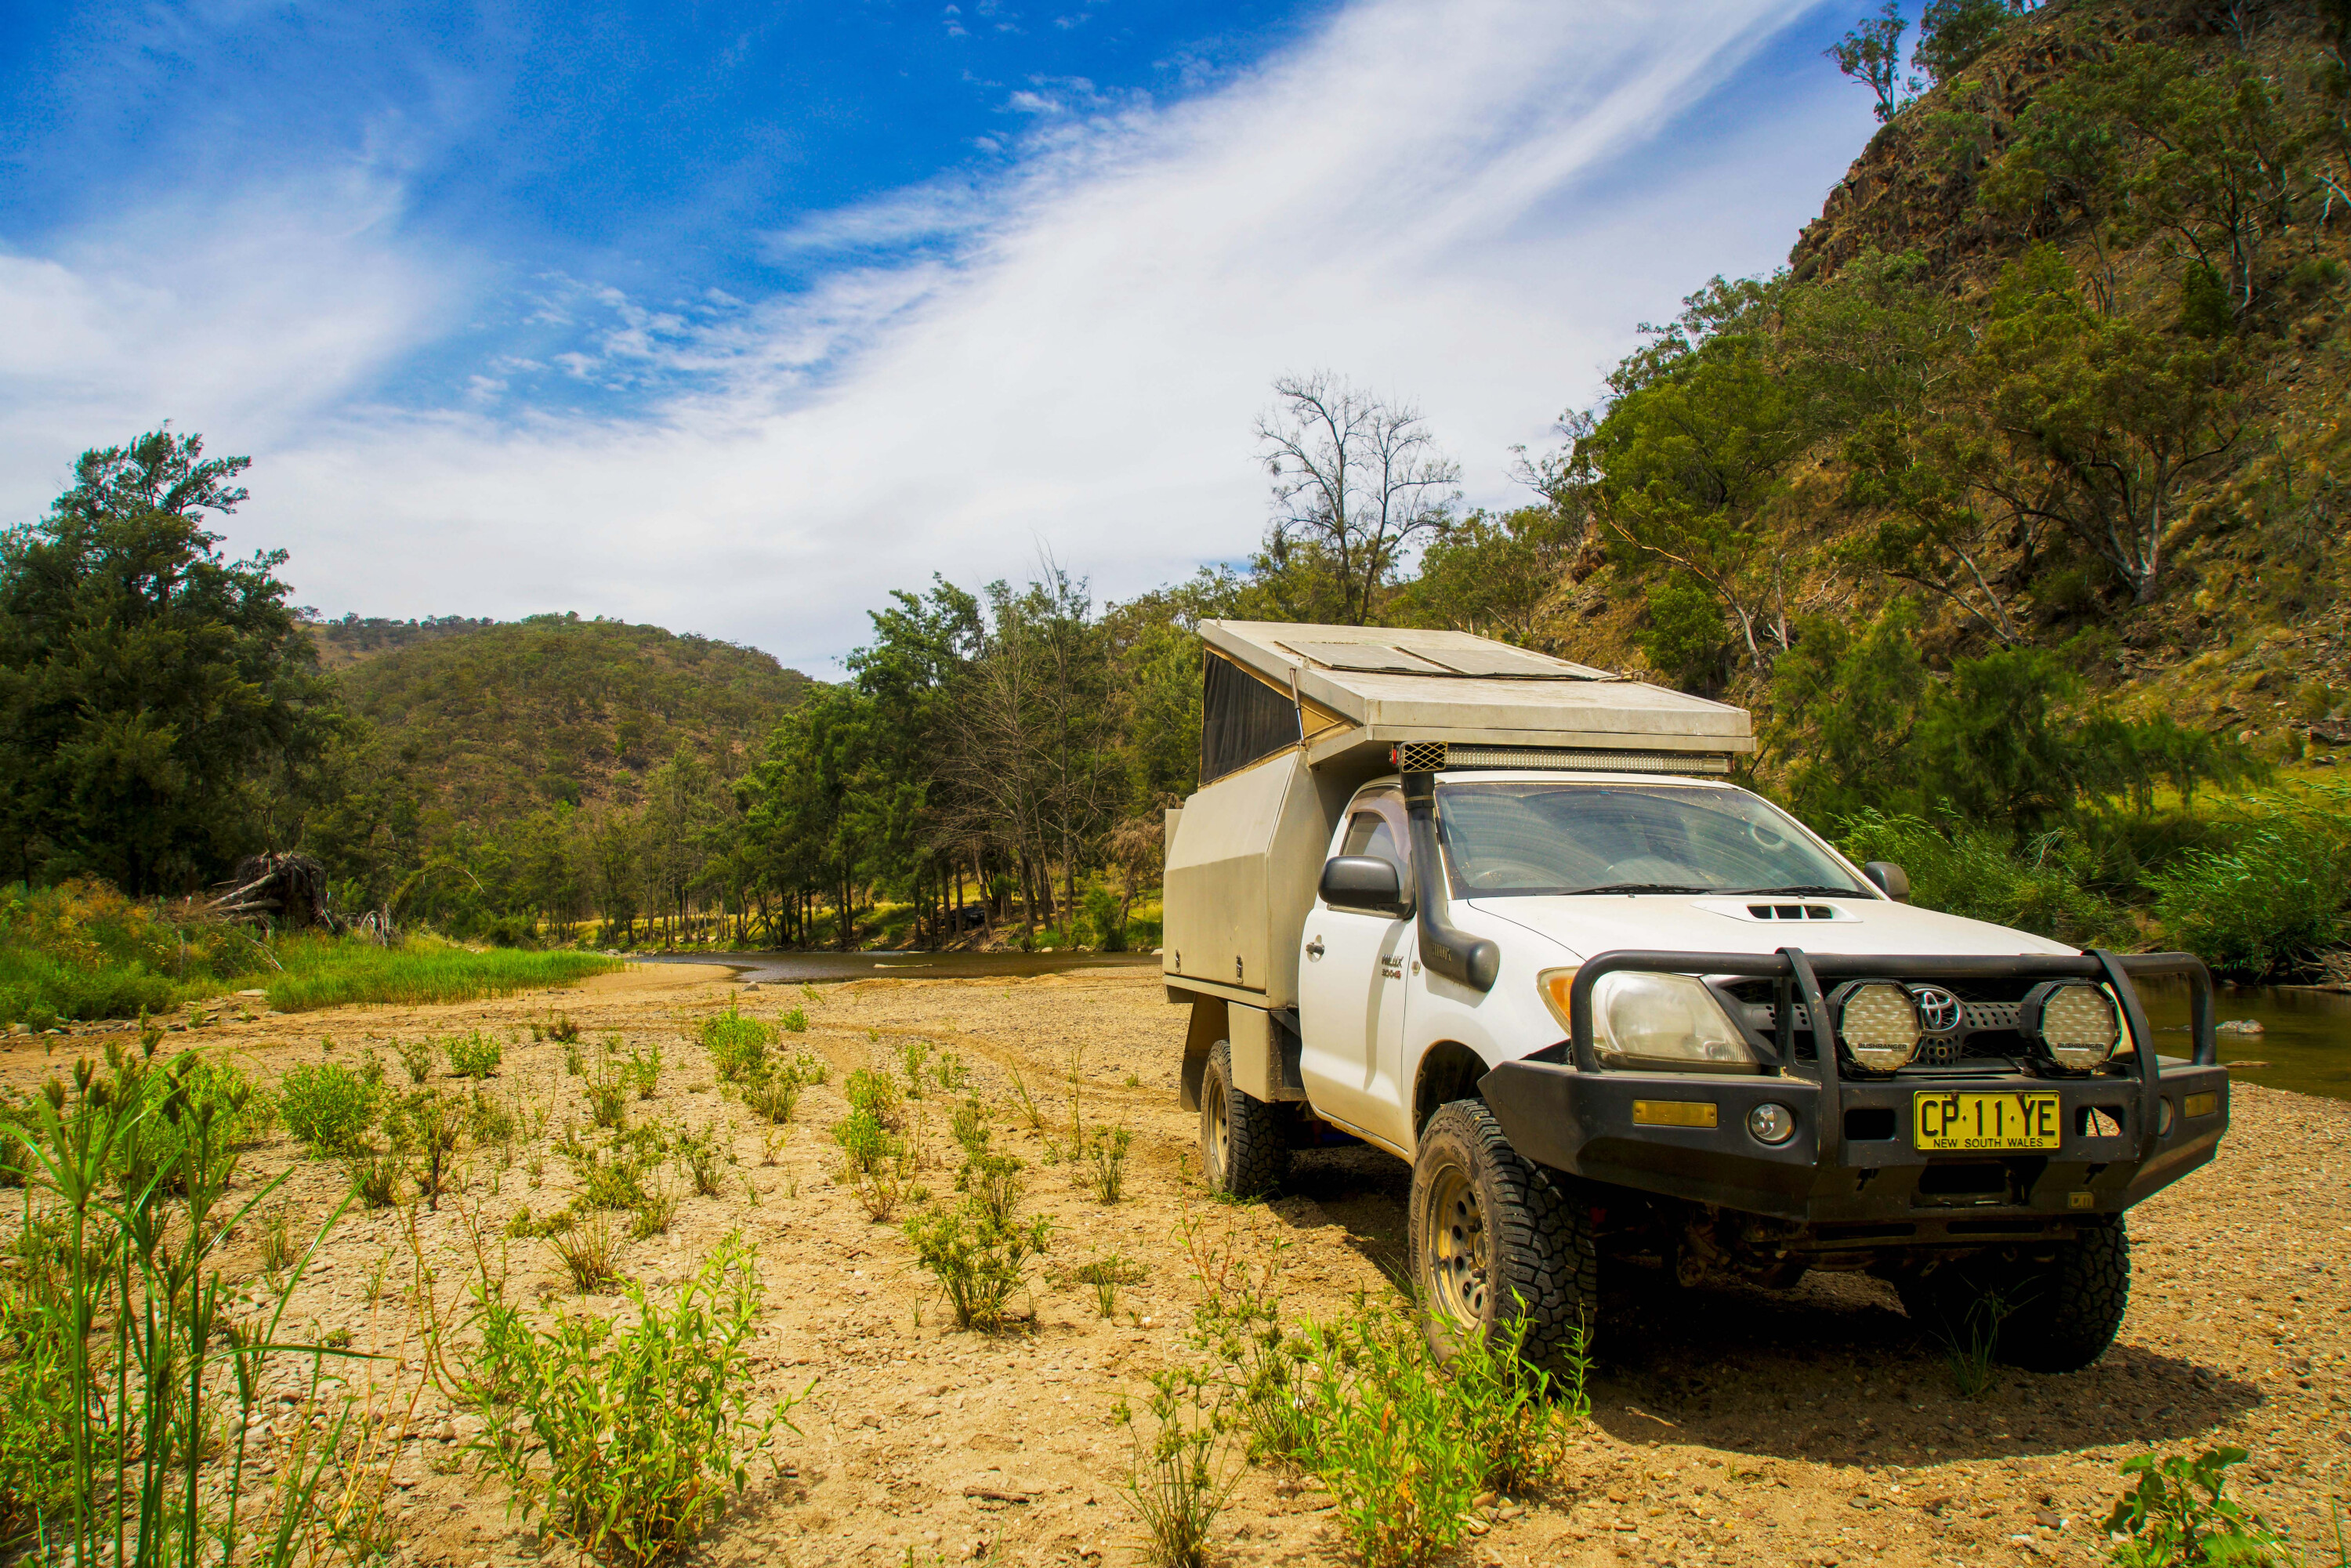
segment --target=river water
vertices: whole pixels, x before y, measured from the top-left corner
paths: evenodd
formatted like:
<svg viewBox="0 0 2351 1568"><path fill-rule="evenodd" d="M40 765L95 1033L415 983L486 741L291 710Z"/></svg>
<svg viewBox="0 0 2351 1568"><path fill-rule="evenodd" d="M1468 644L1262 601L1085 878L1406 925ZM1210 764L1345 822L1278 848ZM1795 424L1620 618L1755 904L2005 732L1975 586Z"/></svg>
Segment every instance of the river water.
<svg viewBox="0 0 2351 1568"><path fill-rule="evenodd" d="M2218 1019L2258 1022L2260 1034L2225 1030L2218 1036L2220 1058L2243 1081L2315 1095L2351 1100L2351 995L2298 988L2220 986L2215 1008ZM666 956L650 961L726 965L763 984L822 984L869 978L978 978L1027 977L1083 968L1157 967L1159 958L1147 953L938 953L907 952L746 952ZM2150 1021L2164 1037L2159 1048L2167 1054L2187 1054L2188 989L2185 981L2150 980L2142 989Z"/></svg>
<svg viewBox="0 0 2351 1568"><path fill-rule="evenodd" d="M2297 988L2218 986L2215 1015L2220 1022L2247 1021L2262 1025L2259 1034L2224 1030L2217 1036L2220 1061L2232 1066L2231 1078L2310 1094L2351 1100L2351 995ZM2189 989L2184 980L2149 980L2141 988L2150 1022L2163 1038L2158 1049L2165 1054L2188 1054Z"/></svg>
<svg viewBox="0 0 2351 1568"><path fill-rule="evenodd" d="M776 951L649 956L642 961L725 965L743 971L743 978L761 983L820 984L881 977L918 978L1022 977L1082 968L1159 967L1160 959L1151 953L1047 952L861 952Z"/></svg>

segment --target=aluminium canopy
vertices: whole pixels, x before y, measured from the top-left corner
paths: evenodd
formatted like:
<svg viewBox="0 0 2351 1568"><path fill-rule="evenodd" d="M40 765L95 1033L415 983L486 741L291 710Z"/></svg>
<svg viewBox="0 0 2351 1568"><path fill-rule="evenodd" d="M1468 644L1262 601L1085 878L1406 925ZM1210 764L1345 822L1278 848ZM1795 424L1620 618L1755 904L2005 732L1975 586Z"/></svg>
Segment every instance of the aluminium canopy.
<svg viewBox="0 0 2351 1568"><path fill-rule="evenodd" d="M1598 766L1654 767L1656 771L1718 771L1755 746L1745 710L1460 632L1210 620L1199 628L1209 652L1204 688L1203 783L1301 743L1310 766L1386 752L1390 747L1443 743L1452 755L1423 766L1573 766L1577 753L1593 753Z"/></svg>

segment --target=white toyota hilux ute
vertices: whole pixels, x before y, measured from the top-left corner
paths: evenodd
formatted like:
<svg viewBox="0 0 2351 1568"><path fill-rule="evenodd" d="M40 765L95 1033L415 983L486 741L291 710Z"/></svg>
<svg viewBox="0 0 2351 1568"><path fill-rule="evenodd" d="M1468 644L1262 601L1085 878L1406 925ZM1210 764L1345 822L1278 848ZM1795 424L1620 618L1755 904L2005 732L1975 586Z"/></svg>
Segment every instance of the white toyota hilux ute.
<svg viewBox="0 0 2351 1568"><path fill-rule="evenodd" d="M1808 1270L1866 1270L1891 1281L1914 1316L1957 1333L1980 1326L2011 1363L2053 1371L2086 1364L2111 1342L2127 1299L2126 1208L2212 1157L2228 1118L2204 966L2184 954L2115 956L1911 905L1898 866L1857 867L1799 821L1725 776L1744 736L1744 714L1456 634L1209 622L1201 790L1171 818L1164 965L1170 999L1191 1005L1182 1092L1199 1112L1207 1179L1239 1195L1276 1186L1295 1150L1358 1139L1411 1163L1410 1257L1438 1348L1507 1314L1525 1317L1533 1354L1552 1354L1595 1314L1601 1269L1618 1258L1659 1263L1686 1285L1722 1277L1786 1287ZM2183 977L2193 999L2189 1060L2158 1057L2136 986L2151 974Z"/></svg>

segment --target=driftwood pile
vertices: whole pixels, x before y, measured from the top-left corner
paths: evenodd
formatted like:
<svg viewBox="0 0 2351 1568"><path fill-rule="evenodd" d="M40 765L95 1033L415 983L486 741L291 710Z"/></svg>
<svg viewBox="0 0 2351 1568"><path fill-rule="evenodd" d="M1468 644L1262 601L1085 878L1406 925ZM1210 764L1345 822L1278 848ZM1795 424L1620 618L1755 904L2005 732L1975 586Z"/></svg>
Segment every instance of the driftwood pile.
<svg viewBox="0 0 2351 1568"><path fill-rule="evenodd" d="M340 933L346 925L329 907L329 878L322 863L310 855L289 852L248 856L237 864L228 883L208 904L213 913L230 919L263 919L300 928L316 927Z"/></svg>

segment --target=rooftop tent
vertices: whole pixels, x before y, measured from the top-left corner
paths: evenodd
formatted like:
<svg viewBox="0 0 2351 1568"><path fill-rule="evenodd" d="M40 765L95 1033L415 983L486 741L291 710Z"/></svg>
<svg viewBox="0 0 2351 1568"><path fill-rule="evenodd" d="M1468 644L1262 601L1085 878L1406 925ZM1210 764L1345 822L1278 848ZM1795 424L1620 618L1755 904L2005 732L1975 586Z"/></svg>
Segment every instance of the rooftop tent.
<svg viewBox="0 0 2351 1568"><path fill-rule="evenodd" d="M1290 697L1212 651L1204 659L1200 782L1206 784L1301 743L1300 712Z"/></svg>

